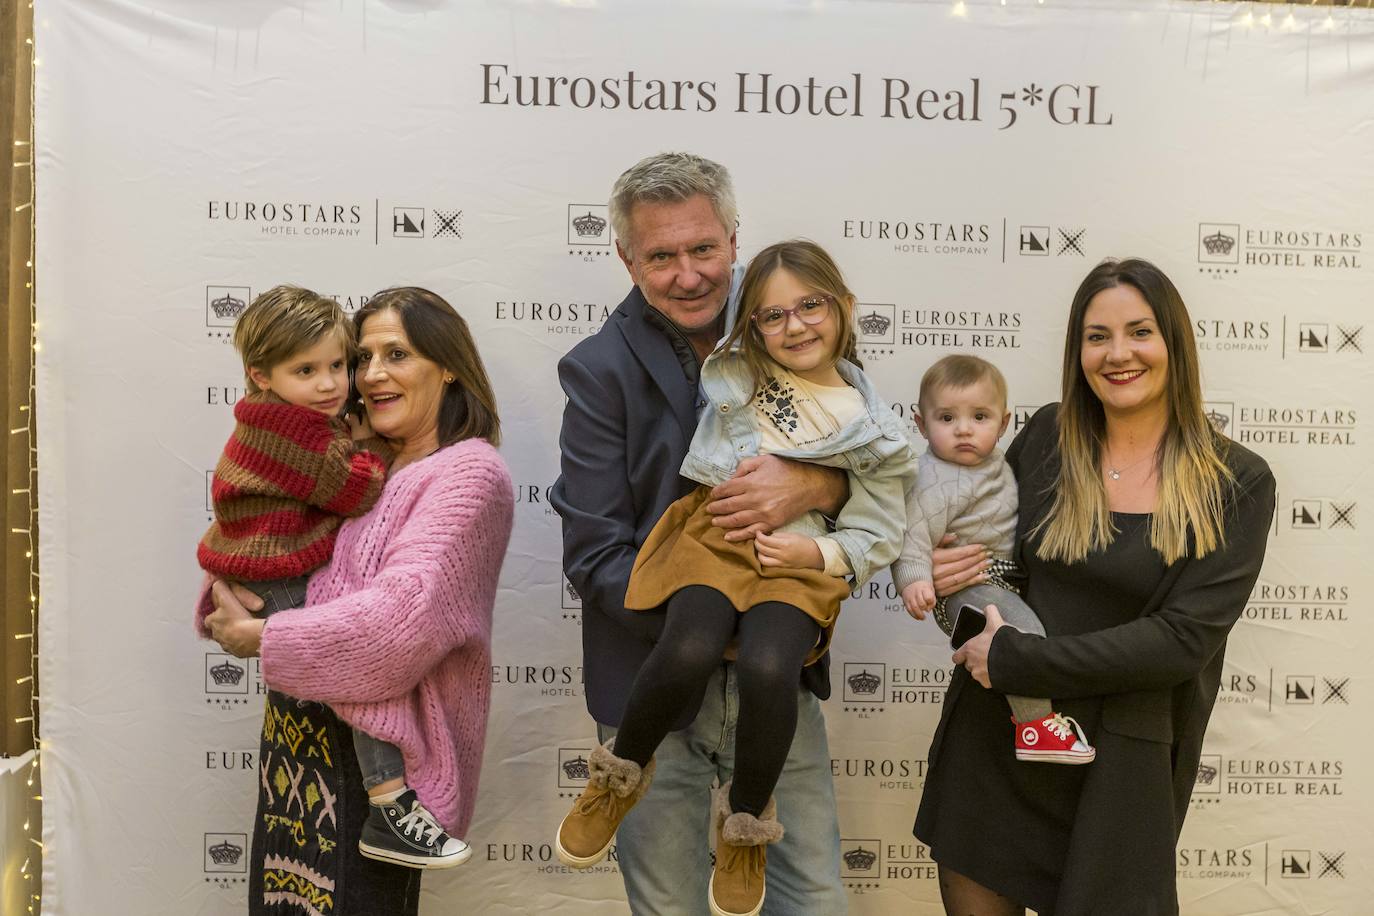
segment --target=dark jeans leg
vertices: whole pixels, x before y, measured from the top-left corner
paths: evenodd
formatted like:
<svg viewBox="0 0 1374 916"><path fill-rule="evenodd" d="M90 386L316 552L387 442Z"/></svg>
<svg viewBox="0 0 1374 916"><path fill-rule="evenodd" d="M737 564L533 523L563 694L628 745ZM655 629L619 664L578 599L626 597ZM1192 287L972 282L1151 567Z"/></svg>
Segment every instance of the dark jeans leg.
<svg viewBox="0 0 1374 916"><path fill-rule="evenodd" d="M667 602L665 626L660 639L637 675L615 742L614 754L645 766L682 711L700 703L710 677L721 664L724 650L735 632L740 616L721 592L704 586L690 586L676 592ZM795 717L795 696L791 700Z"/></svg>
<svg viewBox="0 0 1374 916"><path fill-rule="evenodd" d="M308 584L308 575L293 578L240 583L260 597L264 603L263 608L257 612L257 616L264 619L279 611L302 607L305 601Z"/></svg>
<svg viewBox="0 0 1374 916"><path fill-rule="evenodd" d="M368 790L393 779L402 779L406 776L403 757L399 749L394 745L376 738L358 729L352 729L353 743L360 769L364 788Z"/></svg>
<svg viewBox="0 0 1374 916"><path fill-rule="evenodd" d="M777 602L769 602L752 607L741 619L739 626L739 647L736 669L739 693L739 710L735 744L735 765L730 797L732 810L760 816L772 794L790 750L797 723L797 688L799 675L807 654L816 644L821 629L813 619L794 606Z"/></svg>

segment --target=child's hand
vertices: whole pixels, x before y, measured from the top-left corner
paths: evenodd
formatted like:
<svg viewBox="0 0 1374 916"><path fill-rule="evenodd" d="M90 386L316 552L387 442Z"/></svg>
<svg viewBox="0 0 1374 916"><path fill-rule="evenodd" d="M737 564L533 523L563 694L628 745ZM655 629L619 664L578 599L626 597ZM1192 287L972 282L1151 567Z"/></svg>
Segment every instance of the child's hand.
<svg viewBox="0 0 1374 916"><path fill-rule="evenodd" d="M934 586L931 581L924 580L911 583L901 591L901 596L906 609L911 616L917 620L924 620L928 612L934 608L936 601Z"/></svg>
<svg viewBox="0 0 1374 916"><path fill-rule="evenodd" d="M756 553L762 566L767 567L782 567L824 570L824 559L820 549L813 538L792 532L780 532L771 534L760 532L755 535L754 541Z"/></svg>
<svg viewBox="0 0 1374 916"><path fill-rule="evenodd" d="M351 412L345 415L350 428L351 437L355 442L373 438L375 434L372 429L365 413L357 415Z"/></svg>

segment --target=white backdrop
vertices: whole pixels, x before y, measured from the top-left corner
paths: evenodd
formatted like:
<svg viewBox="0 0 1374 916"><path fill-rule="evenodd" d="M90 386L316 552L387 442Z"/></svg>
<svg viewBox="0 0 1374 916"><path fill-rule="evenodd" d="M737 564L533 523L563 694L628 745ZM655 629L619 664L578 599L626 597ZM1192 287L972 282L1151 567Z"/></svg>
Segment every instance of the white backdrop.
<svg viewBox="0 0 1374 916"><path fill-rule="evenodd" d="M581 697L580 610L560 574L559 524L546 499L557 472L558 356L596 329L628 289L603 220L608 189L621 170L653 151L688 148L729 165L740 193L742 257L782 237L809 235L834 253L864 304L863 357L881 389L907 414L921 370L945 351L972 350L995 360L1009 376L1017 423L1056 394L1064 314L1077 281L1104 255L1145 255L1170 272L1193 310L1213 417L1274 465L1281 502L1261 583L1235 635L1177 867L1186 914L1368 912L1374 748L1369 738L1370 569L1370 440L1356 419L1374 409L1371 269L1374 19L1370 12L1184 3L889 3L365 0L209 3L192 0L39 0L38 107L45 913L225 914L243 912L252 815L262 691L254 663L238 670L190 632L195 543L208 521L207 481L243 387L228 335L237 304L281 281L335 295L351 311L385 285L418 283L442 293L469 319L494 379L520 504L497 607L491 726L469 865L425 880L424 913L625 912L614 863L585 874L562 869L548 846L558 817L581 785L564 763L588 752L594 734ZM950 665L933 625L909 621L884 575L845 608L834 651L835 697L826 704L853 913L934 911L933 864L909 832Z"/></svg>

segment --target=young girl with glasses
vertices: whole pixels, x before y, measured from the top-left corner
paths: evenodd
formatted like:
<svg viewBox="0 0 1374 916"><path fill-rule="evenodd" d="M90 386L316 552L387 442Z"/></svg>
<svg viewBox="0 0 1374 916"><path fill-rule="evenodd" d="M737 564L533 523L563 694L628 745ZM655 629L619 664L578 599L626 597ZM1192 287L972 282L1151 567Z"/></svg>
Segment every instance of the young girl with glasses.
<svg viewBox="0 0 1374 916"><path fill-rule="evenodd" d="M913 481L915 466L905 429L855 363L854 298L829 254L808 240L773 244L755 257L744 274L738 311L729 334L701 366L702 414L681 473L701 485L668 508L639 551L623 605L630 610L667 609L664 632L635 681L618 734L591 754L589 785L560 826L556 848L565 864L587 868L605 856L619 823L650 785L654 751L683 712L700 703L708 680L724 657L734 657L739 699L733 780L722 786L711 806L717 849L709 903L716 916L758 913L762 903L766 847L783 837L771 797L796 731L798 674L827 651L841 602L853 588L898 557L905 525L904 492ZM727 542L705 508L712 488L730 478L741 460L766 453L846 470L850 496L831 525L818 512L747 542Z"/></svg>

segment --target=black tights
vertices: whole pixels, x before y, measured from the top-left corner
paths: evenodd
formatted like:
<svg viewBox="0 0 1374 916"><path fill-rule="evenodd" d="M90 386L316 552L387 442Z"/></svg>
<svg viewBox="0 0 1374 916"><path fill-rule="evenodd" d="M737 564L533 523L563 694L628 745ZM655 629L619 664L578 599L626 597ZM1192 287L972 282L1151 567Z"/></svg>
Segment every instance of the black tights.
<svg viewBox="0 0 1374 916"><path fill-rule="evenodd" d="M738 634L736 673L739 695L734 777L730 797L732 811L761 814L781 774L796 728L799 675L807 654L816 644L821 629L815 621L793 605L767 601L740 615L722 593L706 586L690 586L676 592L667 602L665 627L659 641L637 675L615 743L615 754L644 766L685 709L697 707L730 639Z"/></svg>
<svg viewBox="0 0 1374 916"><path fill-rule="evenodd" d="M937 870L942 900L947 916L1024 916L1025 908L1006 897L957 872L941 866Z"/></svg>

